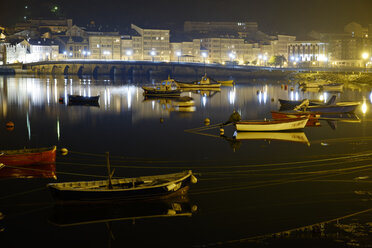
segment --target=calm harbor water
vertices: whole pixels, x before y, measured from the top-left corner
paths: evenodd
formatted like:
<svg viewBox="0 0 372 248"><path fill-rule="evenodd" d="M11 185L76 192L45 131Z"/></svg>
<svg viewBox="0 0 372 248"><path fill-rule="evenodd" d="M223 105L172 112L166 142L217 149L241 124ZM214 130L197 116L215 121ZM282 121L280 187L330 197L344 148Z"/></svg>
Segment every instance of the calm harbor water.
<svg viewBox="0 0 372 248"><path fill-rule="evenodd" d="M192 107L181 107L177 101L169 99L145 99L140 85L156 83L160 78L127 80L104 78L0 77L0 150L52 146L69 149L66 157L58 153L56 164L23 169L6 167L0 170L0 234L2 247L21 247L25 246L52 247L143 247L147 246L158 247L340 247L367 246L372 243L371 227L372 219L372 87L347 84L342 92L302 91L294 81L237 80L235 86L223 86L220 91L189 91L181 94L195 99ZM149 204L64 207L55 206L46 187L46 183L83 180L95 180L106 176L105 152L110 152L110 161L116 177L129 177L167 173L190 169L197 173L198 183L192 186L187 197ZM338 101L361 101L354 115L329 116L297 133L248 134L235 136L234 126L226 126L222 137L219 124L227 121L234 109L246 120L261 120L271 118L271 110L279 110L279 99L326 99L335 93ZM68 94L100 95L99 106L69 106L65 100ZM7 130L4 124L11 120L15 125L13 130ZM207 118L211 121L209 127L203 122ZM183 78L189 82L195 78Z"/></svg>

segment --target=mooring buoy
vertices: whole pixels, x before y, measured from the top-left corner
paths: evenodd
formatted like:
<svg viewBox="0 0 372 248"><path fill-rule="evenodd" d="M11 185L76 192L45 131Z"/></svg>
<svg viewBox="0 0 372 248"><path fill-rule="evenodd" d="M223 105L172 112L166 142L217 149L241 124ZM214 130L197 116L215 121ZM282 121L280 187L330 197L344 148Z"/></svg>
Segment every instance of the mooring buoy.
<svg viewBox="0 0 372 248"><path fill-rule="evenodd" d="M62 149L60 151L63 156L67 155L68 153L68 149L64 148L60 148Z"/></svg>
<svg viewBox="0 0 372 248"><path fill-rule="evenodd" d="M210 123L210 119L209 118L205 118L204 123L207 127Z"/></svg>

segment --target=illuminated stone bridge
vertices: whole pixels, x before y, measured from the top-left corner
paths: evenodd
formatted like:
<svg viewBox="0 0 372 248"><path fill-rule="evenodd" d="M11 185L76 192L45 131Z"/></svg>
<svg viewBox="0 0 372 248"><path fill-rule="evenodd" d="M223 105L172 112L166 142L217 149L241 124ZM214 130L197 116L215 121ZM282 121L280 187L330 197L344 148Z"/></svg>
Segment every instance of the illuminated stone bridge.
<svg viewBox="0 0 372 248"><path fill-rule="evenodd" d="M263 67L231 65L226 66L217 64L189 63L138 61L105 61L99 60L95 61L91 60L67 60L65 61L47 61L32 63L13 65L7 65L15 70L16 74L54 75L76 75L80 76L87 75L93 76L104 75L117 76L115 75L128 76L151 76L155 75L164 76L198 76L203 75L206 71L209 75L218 76L253 77L267 76L268 77L282 77L287 75L294 70L280 68Z"/></svg>

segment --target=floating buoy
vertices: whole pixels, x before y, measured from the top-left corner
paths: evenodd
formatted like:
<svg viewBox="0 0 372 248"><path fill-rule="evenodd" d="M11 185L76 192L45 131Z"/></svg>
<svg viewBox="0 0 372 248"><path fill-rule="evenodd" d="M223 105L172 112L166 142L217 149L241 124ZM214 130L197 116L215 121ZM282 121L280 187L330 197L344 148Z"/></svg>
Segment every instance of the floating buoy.
<svg viewBox="0 0 372 248"><path fill-rule="evenodd" d="M224 134L224 129L222 128L220 128L220 135L223 136Z"/></svg>
<svg viewBox="0 0 372 248"><path fill-rule="evenodd" d="M169 209L167 213L167 215L172 215L170 216L175 215L176 215L177 212L175 210L171 209Z"/></svg>
<svg viewBox="0 0 372 248"><path fill-rule="evenodd" d="M288 88L287 84L286 86L285 84L284 89L287 90Z"/></svg>
<svg viewBox="0 0 372 248"><path fill-rule="evenodd" d="M294 88L292 87L291 86L290 91L294 91Z"/></svg>
<svg viewBox="0 0 372 248"><path fill-rule="evenodd" d="M13 131L14 129L14 123L10 121L6 123L6 127L7 131Z"/></svg>
<svg viewBox="0 0 372 248"><path fill-rule="evenodd" d="M160 118L160 123L163 123L164 121L164 119L162 118Z"/></svg>
<svg viewBox="0 0 372 248"><path fill-rule="evenodd" d="M198 210L198 206L197 205L193 205L191 208L191 212L196 212Z"/></svg>
<svg viewBox="0 0 372 248"><path fill-rule="evenodd" d="M11 121L10 121L6 123L6 127L9 128L13 127L14 129L14 123Z"/></svg>
<svg viewBox="0 0 372 248"><path fill-rule="evenodd" d="M210 123L210 119L209 118L205 118L204 123L207 127Z"/></svg>
<svg viewBox="0 0 372 248"><path fill-rule="evenodd" d="M285 88L284 87L283 83L281 86L281 89Z"/></svg>
<svg viewBox="0 0 372 248"><path fill-rule="evenodd" d="M271 102L274 102L274 98L271 98Z"/></svg>
<svg viewBox="0 0 372 248"><path fill-rule="evenodd" d="M64 101L63 97L60 97L59 100L60 103L63 103L63 99Z"/></svg>
<svg viewBox="0 0 372 248"><path fill-rule="evenodd" d="M68 153L68 149L64 148L60 148L62 149L60 151L63 156L67 155Z"/></svg>

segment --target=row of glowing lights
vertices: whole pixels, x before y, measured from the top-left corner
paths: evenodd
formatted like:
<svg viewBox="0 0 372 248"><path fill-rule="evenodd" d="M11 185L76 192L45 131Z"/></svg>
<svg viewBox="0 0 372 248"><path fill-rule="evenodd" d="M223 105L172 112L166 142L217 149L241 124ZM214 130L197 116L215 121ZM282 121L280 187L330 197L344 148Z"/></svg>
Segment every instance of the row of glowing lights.
<svg viewBox="0 0 372 248"><path fill-rule="evenodd" d="M310 54L305 54L305 55L301 57L293 56L290 57L290 61L295 62L306 61L310 61L312 57L313 57L315 56L311 54L309 55ZM322 62L327 62L328 60L328 59L325 55L321 54L320 53L317 57L317 61Z"/></svg>
<svg viewBox="0 0 372 248"><path fill-rule="evenodd" d="M294 63L302 61L310 61L313 56L314 58L314 55L310 54L305 54L305 55L301 57L293 56L290 57L290 61L294 62ZM322 62L327 62L328 60L328 59L325 55L321 54L320 53L317 57L317 61ZM363 60L371 60L372 62L372 57L370 57L369 53L365 52L361 56Z"/></svg>

